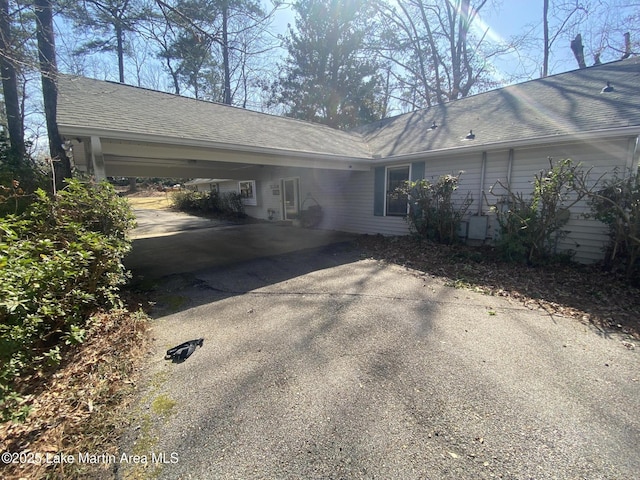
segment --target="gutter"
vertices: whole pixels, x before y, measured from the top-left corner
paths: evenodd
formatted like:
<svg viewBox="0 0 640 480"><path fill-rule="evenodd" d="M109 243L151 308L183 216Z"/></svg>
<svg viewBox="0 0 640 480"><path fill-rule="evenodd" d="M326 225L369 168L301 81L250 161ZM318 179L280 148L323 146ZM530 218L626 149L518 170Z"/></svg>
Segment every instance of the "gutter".
<svg viewBox="0 0 640 480"><path fill-rule="evenodd" d="M616 137L632 136L640 139L640 125L616 128L614 129L592 130L587 132L564 134L550 135L507 141L471 145L469 140L466 145L435 150L425 151L407 154L376 158L373 162L373 166L378 166L392 162L396 162L426 159L436 157L448 156L472 153L479 153L492 150L506 150L526 147L530 147L553 143L591 142L595 140L601 140Z"/></svg>
<svg viewBox="0 0 640 480"><path fill-rule="evenodd" d="M553 143L590 142L614 137L627 136L636 137L635 154L640 148L640 125L566 134L549 135L524 139L487 143L472 144L470 140L466 145L385 157L370 155L365 157L316 152L302 151L206 141L181 137L168 137L164 135L131 133L59 124L60 133L67 137L88 137L95 136L105 139L180 146L244 153L250 153L318 161L326 164L339 166L343 169L347 168L367 169L392 163L426 159L437 157L479 153L491 150L530 147Z"/></svg>
<svg viewBox="0 0 640 480"><path fill-rule="evenodd" d="M334 164L339 163L344 169L345 163L357 167L371 167L371 157L361 157L319 152L314 152L261 147L246 145L207 141L181 137L171 137L164 135L135 133L59 124L58 127L61 135L69 139L76 137L81 137L85 138L98 137L103 140L108 139L118 141L128 141L151 144L200 148L210 150L218 150L242 153L253 153L273 156L288 157L294 157L300 159L317 160Z"/></svg>

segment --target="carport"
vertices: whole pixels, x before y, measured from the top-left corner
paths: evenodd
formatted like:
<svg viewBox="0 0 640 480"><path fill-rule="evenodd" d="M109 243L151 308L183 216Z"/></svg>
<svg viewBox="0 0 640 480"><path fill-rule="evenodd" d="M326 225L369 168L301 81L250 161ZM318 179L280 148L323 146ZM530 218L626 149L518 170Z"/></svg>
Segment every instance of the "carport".
<svg viewBox="0 0 640 480"><path fill-rule="evenodd" d="M248 169L272 167L293 167L347 171L369 171L372 158L359 135L309 123L179 96L111 82L104 82L82 77L60 75L58 81L59 97L57 117L59 129L72 153L76 167L91 174L99 180L109 176L119 176L244 179Z"/></svg>
<svg viewBox="0 0 640 480"><path fill-rule="evenodd" d="M491 202L504 202L507 188L528 196L532 190L532 178L538 171L549 168L549 158L573 160L603 179L638 166L640 118L637 97L638 59L629 59L486 92L387 119L350 131L340 131L322 125L260 113L121 84L61 75L59 82L58 124L78 168L100 179L109 176L139 176L223 179L213 187L221 193L238 192L249 216L262 219L295 221L310 217L300 213L314 205L322 208L322 219L313 225L320 229L389 235L407 235L406 205L391 198L395 188L403 183L465 172L456 195L461 199L467 191L475 201L460 225L459 235L476 242L492 242L500 232ZM557 251L568 251L579 262L590 263L602 259L609 232L601 222L578 214L587 206L583 203L576 205L565 228L568 234L557 242ZM602 85L609 81L616 87L603 92Z"/></svg>
<svg viewBox="0 0 640 480"><path fill-rule="evenodd" d="M126 267L131 269L138 280L156 279L172 275L203 271L257 259L271 257L320 248L328 245L351 241L354 236L340 232L302 229L280 224L263 223L235 224L229 222L196 217L179 212L155 210L137 211L138 226L133 233L133 252L125 260Z"/></svg>

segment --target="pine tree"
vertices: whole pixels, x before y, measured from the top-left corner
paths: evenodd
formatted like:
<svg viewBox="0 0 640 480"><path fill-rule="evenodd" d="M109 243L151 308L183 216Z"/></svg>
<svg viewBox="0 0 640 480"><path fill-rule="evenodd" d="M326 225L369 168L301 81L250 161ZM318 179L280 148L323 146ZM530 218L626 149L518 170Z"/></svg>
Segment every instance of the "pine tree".
<svg viewBox="0 0 640 480"><path fill-rule="evenodd" d="M295 29L290 27L287 42L288 56L284 69L284 75L274 86L272 102L283 105L287 116L326 124L335 128L347 129L380 119L384 110L381 92L381 81L376 61L367 50L366 46L375 24L376 11L370 2L363 0L299 0L293 7L296 13Z"/></svg>

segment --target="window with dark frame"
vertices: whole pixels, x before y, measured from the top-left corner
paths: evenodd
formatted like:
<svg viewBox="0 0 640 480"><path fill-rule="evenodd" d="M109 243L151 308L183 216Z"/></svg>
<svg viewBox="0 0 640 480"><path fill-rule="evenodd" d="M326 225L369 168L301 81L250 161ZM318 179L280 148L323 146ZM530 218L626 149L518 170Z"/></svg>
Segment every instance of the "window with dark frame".
<svg viewBox="0 0 640 480"><path fill-rule="evenodd" d="M387 168L387 174L386 213L387 216L406 216L408 208L408 200L406 195L399 195L395 192L399 187L403 187L410 177L410 166L391 167Z"/></svg>

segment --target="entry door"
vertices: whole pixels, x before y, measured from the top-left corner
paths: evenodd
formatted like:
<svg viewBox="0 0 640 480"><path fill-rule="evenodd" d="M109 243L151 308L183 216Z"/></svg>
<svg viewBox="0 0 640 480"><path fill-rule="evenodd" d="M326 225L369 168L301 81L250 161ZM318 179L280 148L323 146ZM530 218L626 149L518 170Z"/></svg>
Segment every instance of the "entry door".
<svg viewBox="0 0 640 480"><path fill-rule="evenodd" d="M292 220L298 218L299 208L299 180L297 177L292 179L282 179L283 188L282 186L283 196L283 204L284 220Z"/></svg>

